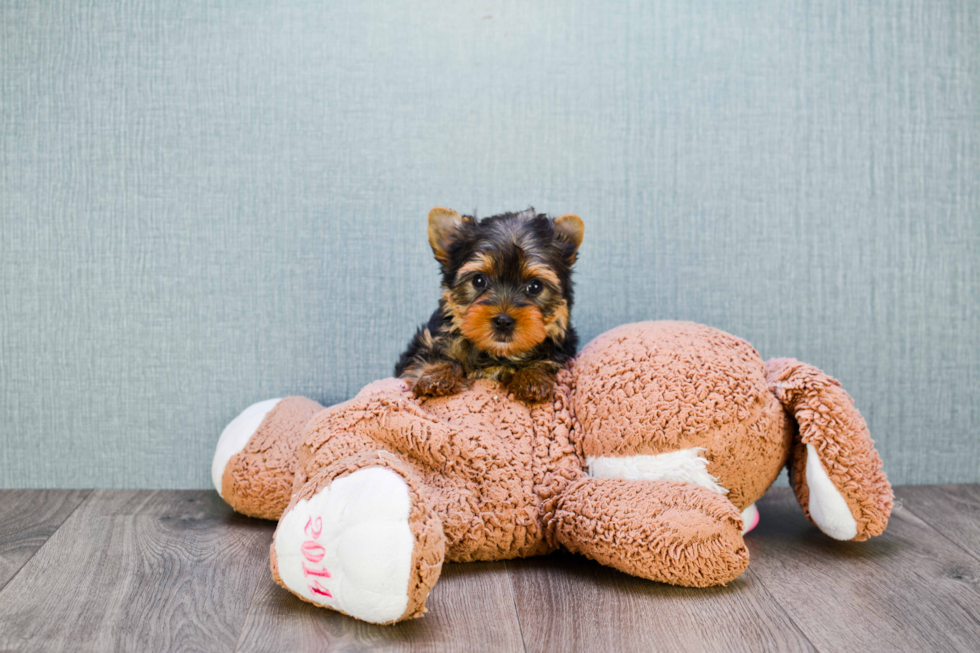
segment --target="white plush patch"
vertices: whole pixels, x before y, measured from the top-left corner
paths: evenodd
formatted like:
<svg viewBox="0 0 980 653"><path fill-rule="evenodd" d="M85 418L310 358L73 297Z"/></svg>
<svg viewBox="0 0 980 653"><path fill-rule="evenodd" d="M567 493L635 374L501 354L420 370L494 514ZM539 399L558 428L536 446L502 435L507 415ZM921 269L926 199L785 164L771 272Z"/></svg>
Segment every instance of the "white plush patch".
<svg viewBox="0 0 980 653"><path fill-rule="evenodd" d="M743 520L743 525L742 536L753 530L758 525L760 518L758 510L754 503L747 507L740 513Z"/></svg>
<svg viewBox="0 0 980 653"><path fill-rule="evenodd" d="M258 428L265 417L282 399L275 398L253 404L244 410L226 426L221 435L217 444L212 464L212 481L218 493L222 495L222 478L226 467L231 458L242 450Z"/></svg>
<svg viewBox="0 0 980 653"><path fill-rule="evenodd" d="M811 444L806 444L807 456L805 468L806 480L809 491L809 514L820 530L832 538L845 541L853 539L857 533L857 524L845 500L828 476L821 463L817 451Z"/></svg>
<svg viewBox="0 0 980 653"><path fill-rule="evenodd" d="M696 447L654 455L640 455L620 457L587 457L589 475L598 478L613 478L633 480L670 480L687 482L707 488L721 494L727 494L728 490L719 484L717 479L707 471L708 461L700 455L705 449Z"/></svg>
<svg viewBox="0 0 980 653"><path fill-rule="evenodd" d="M274 542L280 577L291 591L319 605L331 607L368 622L385 623L400 618L407 608L414 539L409 524L410 498L407 485L399 475L385 468L374 467L360 470L335 481L308 500L302 500L281 519Z"/></svg>

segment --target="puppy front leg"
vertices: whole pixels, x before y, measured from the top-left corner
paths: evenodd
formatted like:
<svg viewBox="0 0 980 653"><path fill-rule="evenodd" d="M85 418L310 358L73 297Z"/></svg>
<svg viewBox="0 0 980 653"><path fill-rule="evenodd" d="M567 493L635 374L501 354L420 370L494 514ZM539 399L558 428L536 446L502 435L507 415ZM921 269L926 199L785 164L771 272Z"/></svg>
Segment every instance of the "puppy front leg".
<svg viewBox="0 0 980 653"><path fill-rule="evenodd" d="M445 396L455 394L469 387L469 383L462 365L453 360L444 360L424 364L419 368L413 383L410 377L406 377L412 385L412 390L417 397L430 396Z"/></svg>
<svg viewBox="0 0 980 653"><path fill-rule="evenodd" d="M506 381L507 388L520 400L530 404L545 402L552 398L555 381L555 372L548 367L538 366L530 366L518 370Z"/></svg>

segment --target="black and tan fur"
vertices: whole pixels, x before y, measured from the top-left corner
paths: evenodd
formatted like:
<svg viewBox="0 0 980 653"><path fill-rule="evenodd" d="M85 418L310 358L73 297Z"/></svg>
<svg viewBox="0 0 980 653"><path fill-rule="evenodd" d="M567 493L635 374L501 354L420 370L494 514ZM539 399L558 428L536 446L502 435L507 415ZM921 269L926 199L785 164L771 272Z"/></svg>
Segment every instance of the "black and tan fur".
<svg viewBox="0 0 980 653"><path fill-rule="evenodd" d="M467 387L473 379L494 379L500 381L520 399L533 404L551 398L556 372L576 354L577 336L569 321L573 297L571 273L585 228L580 218L571 214L552 219L531 209L518 213L507 213L479 220L439 207L429 212L429 241L441 269L443 291L439 306L426 325L422 325L396 365L395 375L407 380L417 396L439 396L453 394Z"/></svg>

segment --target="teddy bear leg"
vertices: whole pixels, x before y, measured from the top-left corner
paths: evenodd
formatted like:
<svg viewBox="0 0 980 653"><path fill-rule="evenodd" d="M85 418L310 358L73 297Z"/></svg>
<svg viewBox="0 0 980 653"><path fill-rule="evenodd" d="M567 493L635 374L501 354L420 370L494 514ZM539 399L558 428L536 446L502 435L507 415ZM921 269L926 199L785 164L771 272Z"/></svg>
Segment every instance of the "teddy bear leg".
<svg viewBox="0 0 980 653"><path fill-rule="evenodd" d="M741 515L743 523L742 535L745 535L753 530L758 524L760 520L760 515L755 502L741 511Z"/></svg>
<svg viewBox="0 0 980 653"><path fill-rule="evenodd" d="M475 435L466 433L466 427L458 427L426 411L413 396L399 393L382 391L369 393L363 392L346 403L323 411L310 420L300 449L294 489L298 489L307 482L306 470L317 470L349 456L380 450L390 451L427 469L443 470L458 456L465 456L471 453L466 447L471 443L480 441Z"/></svg>
<svg viewBox="0 0 980 653"><path fill-rule="evenodd" d="M255 517L277 520L290 499L297 450L303 439L304 427L315 414L323 409L319 403L299 396L263 401L250 406L229 423L222 433L217 444L212 464L212 481L220 496L238 512Z"/></svg>
<svg viewBox="0 0 980 653"><path fill-rule="evenodd" d="M352 456L314 474L292 499L276 529L270 555L273 580L304 600L373 623L392 623L424 614L427 595L439 576L446 551L442 523L434 508L433 494L412 465L387 452L378 451Z"/></svg>
<svg viewBox="0 0 980 653"><path fill-rule="evenodd" d="M691 587L722 585L738 577L748 565L749 554L742 538L743 521L737 508L721 494L700 486L680 481L649 481L585 477L574 483L562 493L554 520L555 537L567 549L627 573L656 581Z"/></svg>
<svg viewBox="0 0 980 653"><path fill-rule="evenodd" d="M798 500L808 519L827 535L836 539L861 541L884 532L893 503L892 489L882 469L882 463L864 420L838 382L814 367L792 359L773 359L766 363L768 384L784 407L796 420L798 428L789 464L791 478Z"/></svg>

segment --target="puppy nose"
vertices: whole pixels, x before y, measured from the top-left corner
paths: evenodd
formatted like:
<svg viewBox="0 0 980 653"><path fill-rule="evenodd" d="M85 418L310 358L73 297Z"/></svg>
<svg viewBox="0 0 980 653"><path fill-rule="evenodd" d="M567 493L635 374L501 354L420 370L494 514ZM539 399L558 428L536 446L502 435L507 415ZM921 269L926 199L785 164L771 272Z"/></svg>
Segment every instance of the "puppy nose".
<svg viewBox="0 0 980 653"><path fill-rule="evenodd" d="M515 324L514 318L507 314L500 314L493 318L492 322L496 330L505 333L511 331Z"/></svg>

